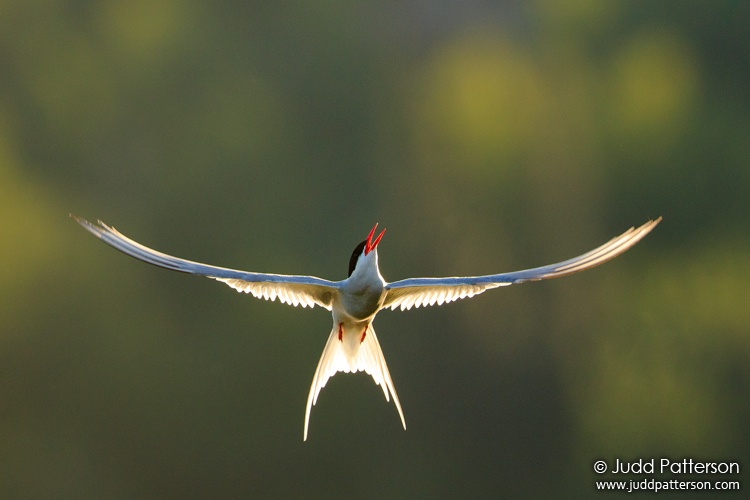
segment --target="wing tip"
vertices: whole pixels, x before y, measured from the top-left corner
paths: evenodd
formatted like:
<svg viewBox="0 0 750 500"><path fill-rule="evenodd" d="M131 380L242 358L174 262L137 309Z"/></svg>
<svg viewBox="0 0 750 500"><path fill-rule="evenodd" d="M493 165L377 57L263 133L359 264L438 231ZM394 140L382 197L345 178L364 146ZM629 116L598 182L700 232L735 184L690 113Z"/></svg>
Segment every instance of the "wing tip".
<svg viewBox="0 0 750 500"><path fill-rule="evenodd" d="M664 219L661 215L655 219L650 219L646 222L640 226L636 228L631 228L627 233L636 233L631 239L633 240L633 244L637 243L647 235Z"/></svg>
<svg viewBox="0 0 750 500"><path fill-rule="evenodd" d="M103 224L99 220L99 226L96 225L83 218L72 213L69 213L69 217L72 219L82 227L95 236L101 239L104 233L104 229L100 226Z"/></svg>

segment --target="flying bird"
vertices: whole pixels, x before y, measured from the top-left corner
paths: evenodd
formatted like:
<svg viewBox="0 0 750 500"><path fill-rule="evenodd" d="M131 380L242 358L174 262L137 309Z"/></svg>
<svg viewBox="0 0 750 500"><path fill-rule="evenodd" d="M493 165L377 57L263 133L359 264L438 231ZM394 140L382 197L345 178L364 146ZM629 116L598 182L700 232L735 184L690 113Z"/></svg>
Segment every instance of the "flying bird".
<svg viewBox="0 0 750 500"><path fill-rule="evenodd" d="M432 278L411 278L389 283L384 280L379 270L377 248L386 229L375 235L378 224L373 227L366 239L356 246L350 258L347 279L332 281L310 276L257 273L212 266L167 255L140 244L100 221L96 225L71 214L73 219L95 236L121 252L148 263L171 270L204 276L223 282L238 291L252 294L256 298L279 301L294 306L311 307L318 305L332 312L333 326L314 374L306 406L303 439L307 439L311 407L315 405L320 392L330 378L338 372L367 372L382 389L387 400L392 396L405 430L404 415L372 323L378 312L385 308L407 310L413 307L439 305L479 294L487 290L518 283L561 277L595 267L623 253L643 238L661 221L661 217L629 230L587 253L559 263L513 272L479 276Z"/></svg>

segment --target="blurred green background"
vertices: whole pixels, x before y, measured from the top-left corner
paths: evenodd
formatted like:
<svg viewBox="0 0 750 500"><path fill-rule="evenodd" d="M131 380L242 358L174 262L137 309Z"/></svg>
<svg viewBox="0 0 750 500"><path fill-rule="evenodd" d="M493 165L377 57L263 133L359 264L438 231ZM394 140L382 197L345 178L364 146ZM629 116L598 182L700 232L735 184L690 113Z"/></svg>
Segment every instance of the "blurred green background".
<svg viewBox="0 0 750 500"><path fill-rule="evenodd" d="M578 497L595 494L593 461L661 457L750 462L750 3L738 1L324 2L88 1L0 2L0 450L0 494L3 498L506 497ZM510 271L555 262L583 253L630 227L663 214L664 222L636 248L601 268L564 279L509 287L440 308L381 313L375 325L408 422L403 432L396 411L366 374L332 378L313 409L309 442L302 443L304 408L310 382L330 328L330 314L251 299L213 281L156 269L124 256L96 241L68 218L68 212L105 221L146 245L184 258L248 270L344 279L350 252L376 221L389 229L380 246L380 268L386 279Z"/></svg>

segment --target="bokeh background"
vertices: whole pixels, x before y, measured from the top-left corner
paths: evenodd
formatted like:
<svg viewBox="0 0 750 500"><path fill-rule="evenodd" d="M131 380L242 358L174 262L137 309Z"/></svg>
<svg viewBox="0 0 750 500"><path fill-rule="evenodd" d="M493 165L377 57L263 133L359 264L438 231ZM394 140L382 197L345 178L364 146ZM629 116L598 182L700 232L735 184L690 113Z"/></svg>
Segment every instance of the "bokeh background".
<svg viewBox="0 0 750 500"><path fill-rule="evenodd" d="M595 496L593 467L596 459L668 458L750 462L750 3L738 1L555 1L257 2L32 0L0 3L0 492L3 498L570 497ZM308 386L330 329L330 314L251 299L215 282L148 267L101 244L68 219L68 212L105 221L144 244L185 258L248 270L344 278L350 252L376 221L389 229L379 248L384 278L497 273L551 263L583 253L636 224L663 215L663 223L637 247L603 267L568 278L505 288L440 308L381 313L375 324L409 428L402 431L396 410L367 375L338 375L330 381L313 410L309 442L301 441Z"/></svg>

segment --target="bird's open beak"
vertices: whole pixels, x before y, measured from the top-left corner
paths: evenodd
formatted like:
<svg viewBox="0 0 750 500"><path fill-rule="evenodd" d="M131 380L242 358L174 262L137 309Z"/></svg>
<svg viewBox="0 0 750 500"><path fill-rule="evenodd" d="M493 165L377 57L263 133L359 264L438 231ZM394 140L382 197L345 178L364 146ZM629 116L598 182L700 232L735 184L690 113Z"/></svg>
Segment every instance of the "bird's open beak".
<svg viewBox="0 0 750 500"><path fill-rule="evenodd" d="M382 237L385 232L385 228L377 237L374 241L372 239L377 228L378 224L376 223L369 233L366 240L365 249L365 256L370 252L376 248Z"/></svg>

